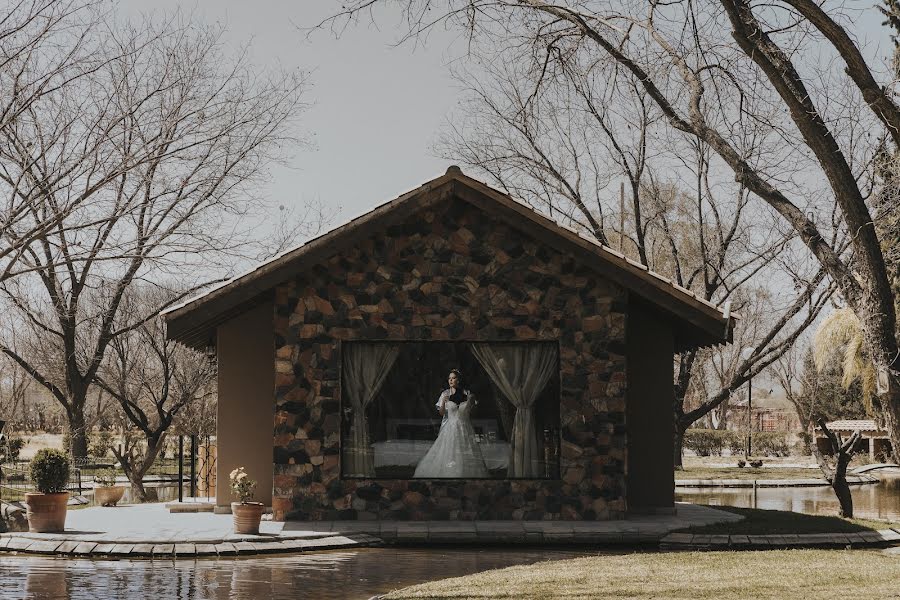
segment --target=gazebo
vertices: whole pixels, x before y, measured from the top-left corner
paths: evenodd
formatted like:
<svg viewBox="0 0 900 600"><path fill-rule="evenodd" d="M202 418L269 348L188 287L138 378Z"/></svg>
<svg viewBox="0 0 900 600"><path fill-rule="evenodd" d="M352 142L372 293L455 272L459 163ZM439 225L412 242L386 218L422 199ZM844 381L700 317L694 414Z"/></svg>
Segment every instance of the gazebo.
<svg viewBox="0 0 900 600"><path fill-rule="evenodd" d="M879 457L891 457L891 443L888 433L878 427L873 419L844 419L825 423L829 430L844 438L848 437L856 431L860 431L862 438L862 446L868 453L870 460L874 461ZM825 454L831 454L831 447L829 441L820 428L816 427L815 432L815 441L820 451Z"/></svg>

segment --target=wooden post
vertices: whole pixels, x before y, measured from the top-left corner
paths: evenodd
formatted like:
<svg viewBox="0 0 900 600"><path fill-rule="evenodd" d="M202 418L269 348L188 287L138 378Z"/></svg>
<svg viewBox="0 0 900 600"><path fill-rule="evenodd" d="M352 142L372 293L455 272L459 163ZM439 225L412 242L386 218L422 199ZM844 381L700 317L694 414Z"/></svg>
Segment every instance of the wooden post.
<svg viewBox="0 0 900 600"><path fill-rule="evenodd" d="M178 447L178 501L183 503L183 436L179 436Z"/></svg>
<svg viewBox="0 0 900 600"><path fill-rule="evenodd" d="M196 442L196 435L190 435L190 449L191 453L190 462L190 496L192 499L196 497L196 457L197 453Z"/></svg>
<svg viewBox="0 0 900 600"><path fill-rule="evenodd" d="M624 235L625 219L625 200L624 181L620 181L620 226L619 247L619 251L624 254L624 241L625 233Z"/></svg>

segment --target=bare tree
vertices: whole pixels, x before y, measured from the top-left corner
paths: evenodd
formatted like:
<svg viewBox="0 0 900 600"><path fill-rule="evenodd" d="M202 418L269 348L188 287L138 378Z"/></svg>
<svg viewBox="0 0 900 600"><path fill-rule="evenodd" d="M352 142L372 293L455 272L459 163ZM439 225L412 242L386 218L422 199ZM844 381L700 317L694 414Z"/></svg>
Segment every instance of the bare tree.
<svg viewBox="0 0 900 600"><path fill-rule="evenodd" d="M540 0L353 0L323 26L342 27L379 3L401 6L413 37L439 22L450 22L467 30L473 45L484 39L499 41L516 56L551 57L551 62L591 62L608 74L629 74L665 120L669 131L706 144L743 187L767 204L798 237L860 321L877 376L877 403L881 419L889 433L895 454L900 454L900 355L894 299L870 204L876 185L872 160L883 146L900 147L900 109L894 91L895 68L880 68L867 59L856 40L853 16L838 3L826 8L811 0L784 0L756 5L746 0L722 0L708 3L620 1L558 3ZM741 144L748 127L760 122L766 123L769 139L780 142L769 155L747 154ZM849 234L849 248L844 251L829 228ZM554 48L554 53L532 51Z"/></svg>
<svg viewBox="0 0 900 600"><path fill-rule="evenodd" d="M303 73L264 70L250 64L245 52L231 58L222 45L222 29L183 22L179 14L127 24L110 12L83 34L94 39L94 53L100 57L100 67L43 95L29 107L28 116L0 129L0 164L7 180L26 183L42 199L27 216L41 231L18 259L26 273L1 285L7 304L40 343L38 347L16 344L17 337L6 338L0 348L54 396L67 413L75 456L86 454L85 402L114 340L153 320L161 310L217 278L210 273L227 270L253 250L246 218L263 207L254 187L285 154L285 145L298 143L296 121L305 106L301 97L305 87ZM161 297L158 305L144 304L141 312L120 313L127 291L140 282L155 285L178 274L191 278L178 295ZM84 197L73 210L68 203L72 197Z"/></svg>
<svg viewBox="0 0 900 600"><path fill-rule="evenodd" d="M56 96L60 87L69 86L102 66L104 60L94 52L94 40L88 31L97 24L101 6L99 2L79 0L18 0L0 8L0 130L9 134L25 127L33 118L36 108ZM5 161L0 154L0 277L1 282L29 269L18 261L25 251L50 229L61 225L61 221L77 209L86 198L85 194L56 195L54 211L42 211L44 204L58 182L53 179L46 180L42 190ZM25 144L29 140L6 136L5 143ZM78 227L78 223L70 222L67 226Z"/></svg>
<svg viewBox="0 0 900 600"><path fill-rule="evenodd" d="M116 400L125 418L126 427L122 447L113 447L113 452L131 483L133 497L145 501L149 498L142 481L165 446L166 437L176 420L187 410L201 411L215 394L215 367L207 357L191 349L166 340L164 323L159 317L145 321L111 341L109 354L97 377L97 385ZM127 297L119 314L119 319L127 324L146 314L147 296L153 297L152 293L141 298ZM159 298L148 303L152 306L160 304Z"/></svg>
<svg viewBox="0 0 900 600"><path fill-rule="evenodd" d="M4 356L0 360L0 419L7 421L7 427L11 430L15 428L21 429L26 415L25 406L27 393L31 384L33 383L32 379L11 360Z"/></svg>
<svg viewBox="0 0 900 600"><path fill-rule="evenodd" d="M813 451L819 465L826 479L833 489L839 501L839 516L846 518L853 518L853 503L849 485L846 479L847 468L858 445L862 438L860 430L855 431L846 439L841 439L833 432L829 430L824 419L819 419L818 423L819 427L828 440L834 457L834 465L820 452L817 446L813 445Z"/></svg>
<svg viewBox="0 0 900 600"><path fill-rule="evenodd" d="M626 74L620 85L572 59L557 64L551 60L560 50L548 47L541 61L484 61L487 74L464 73L458 78L466 83L470 98L461 112L465 115L442 141L442 151L486 174L494 183L560 221L594 236L601 245L618 239L621 250L704 299L716 303L733 302L742 315L732 348L687 352L679 356L675 386L675 464L680 467L684 432L697 420L711 415L724 427L727 405L735 390L778 358L816 317L830 293L823 284L824 274L789 261L794 233L779 230L774 216L752 207L746 187L717 181L711 172L710 148L697 139L686 145L664 138L656 115L635 90L636 82ZM776 298L761 289L775 279L790 281L789 292ZM747 150L764 151L758 132L747 132ZM628 200L616 198L615 177L627 180ZM682 180L662 180L662 173L681 175ZM740 355L746 345L756 349L749 357ZM734 202L721 199L728 193Z"/></svg>

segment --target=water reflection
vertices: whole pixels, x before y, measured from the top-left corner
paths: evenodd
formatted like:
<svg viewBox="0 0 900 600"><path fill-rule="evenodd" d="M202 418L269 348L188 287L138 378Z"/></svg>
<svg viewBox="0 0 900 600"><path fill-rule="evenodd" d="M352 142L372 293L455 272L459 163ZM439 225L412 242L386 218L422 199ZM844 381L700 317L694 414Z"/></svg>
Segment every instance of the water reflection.
<svg viewBox="0 0 900 600"><path fill-rule="evenodd" d="M121 561L10 556L0 556L0 598L79 600L98 600L128 598L175 598L184 600L303 599L366 599L376 594L426 581L463 575L495 568L589 555L595 552L560 549L556 550L523 550L512 548L406 549L394 548L317 553L279 557L184 561Z"/></svg>
<svg viewBox="0 0 900 600"><path fill-rule="evenodd" d="M791 511L811 514L838 515L839 504L831 488L826 486L816 487L782 488L757 488L755 499L752 488L677 488L676 500L704 504ZM881 481L877 484L851 487L851 492L853 497L855 517L888 520L900 520L900 474L881 475Z"/></svg>

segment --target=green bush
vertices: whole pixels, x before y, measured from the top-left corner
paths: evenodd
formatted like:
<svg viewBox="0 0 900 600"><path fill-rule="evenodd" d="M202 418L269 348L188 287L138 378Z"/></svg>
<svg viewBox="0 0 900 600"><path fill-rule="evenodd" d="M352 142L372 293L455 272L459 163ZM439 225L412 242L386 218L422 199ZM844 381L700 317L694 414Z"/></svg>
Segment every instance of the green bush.
<svg viewBox="0 0 900 600"><path fill-rule="evenodd" d="M103 469L97 471L94 476L94 483L102 487L111 487L116 485L117 473L116 469L111 468Z"/></svg>
<svg viewBox="0 0 900 600"><path fill-rule="evenodd" d="M107 456L109 452L113 447L113 436L111 432L103 430L96 434L92 434L88 451L89 456L103 458Z"/></svg>
<svg viewBox="0 0 900 600"><path fill-rule="evenodd" d="M790 453L790 449L787 443L786 433L782 432L754 432L752 436L752 453L756 456L788 456Z"/></svg>
<svg viewBox="0 0 900 600"><path fill-rule="evenodd" d="M25 440L19 437L14 438L8 438L5 446L0 446L0 459L4 462L16 462L18 459L21 451L25 444Z"/></svg>
<svg viewBox="0 0 900 600"><path fill-rule="evenodd" d="M30 464L30 475L38 492L43 493L56 493L65 492L69 480L70 462L66 453L58 450L45 448L38 451Z"/></svg>
<svg viewBox="0 0 900 600"><path fill-rule="evenodd" d="M688 429L684 435L684 447L692 451L699 456L721 456L723 451L726 447L733 448L733 440L736 436L734 432L725 430L697 429Z"/></svg>

